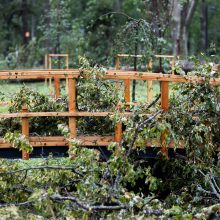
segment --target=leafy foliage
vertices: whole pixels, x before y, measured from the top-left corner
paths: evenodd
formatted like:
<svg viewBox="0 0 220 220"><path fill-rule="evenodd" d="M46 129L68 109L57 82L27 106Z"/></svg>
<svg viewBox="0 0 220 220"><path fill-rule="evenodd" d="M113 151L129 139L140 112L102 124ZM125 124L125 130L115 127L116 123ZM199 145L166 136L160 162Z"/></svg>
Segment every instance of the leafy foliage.
<svg viewBox="0 0 220 220"><path fill-rule="evenodd" d="M176 92L171 100L171 107L169 112L168 119L170 121L172 129L175 135L175 139L178 145L184 144L187 151L187 155L192 161L203 162L210 163L210 158L214 153L215 149L220 145L219 139L220 125L219 123L220 117L219 113L220 109L220 98L219 87L210 85L210 79L212 78L211 65L207 64L202 64L197 61L195 62L197 67L194 72L188 73L191 75L197 75L203 77L203 83L188 83L175 85Z"/></svg>
<svg viewBox="0 0 220 220"><path fill-rule="evenodd" d="M11 104L9 108L9 113L18 112L22 112L22 106L26 105L31 112L37 112L42 111L47 112L65 111L63 110L67 108L65 102L59 102L40 93L32 90L24 86L23 86L20 91L13 96L11 100ZM39 117L30 118L30 133L33 135L44 135L42 136L50 135L58 135L59 133L58 128L57 130L57 125L62 122L63 119L56 117L46 117L42 120L43 119ZM16 118L15 119L11 118L1 119L0 130L0 135L4 135L8 131L20 131L20 120ZM48 125L52 126L52 130Z"/></svg>
<svg viewBox="0 0 220 220"><path fill-rule="evenodd" d="M23 150L27 152L31 152L33 151L33 147L31 146L29 142L25 136L26 135L21 135L21 134L17 132L11 133L13 132L7 132L4 137L4 140L12 145L12 147L17 148L20 150Z"/></svg>

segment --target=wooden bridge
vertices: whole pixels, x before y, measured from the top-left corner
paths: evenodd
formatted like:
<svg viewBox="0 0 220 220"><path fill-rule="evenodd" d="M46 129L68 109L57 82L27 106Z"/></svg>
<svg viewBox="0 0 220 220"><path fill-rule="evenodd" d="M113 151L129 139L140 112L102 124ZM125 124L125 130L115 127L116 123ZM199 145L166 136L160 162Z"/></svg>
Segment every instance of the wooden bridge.
<svg viewBox="0 0 220 220"><path fill-rule="evenodd" d="M105 117L114 112L78 112L76 106L76 81L80 76L80 70L76 69L70 69L56 70L48 69L46 70L4 70L0 71L0 80L29 79L52 79L55 83L60 79L66 79L68 82L68 112L29 112L25 105L21 112L13 113L1 113L0 118L21 118L21 127L22 133L29 139L30 143L33 147L55 147L57 148L68 147L68 142L63 136L49 137L29 137L29 117L61 117L66 116L69 120L69 127L71 135L71 138L76 138L81 140L82 146L107 146L111 141L121 142L122 138L122 125L117 123L114 136L77 136L77 117ZM130 103L130 80L161 81L161 107L164 111L168 111L169 107L169 82L182 83L202 83L204 79L197 77L182 76L171 74L167 74L147 72L115 70L108 70L103 78L104 79L108 79L122 81L127 81L124 84L124 95L126 103ZM3 142L3 139L0 139L0 158L1 156L1 150L12 148L11 144ZM220 78L210 80L211 84L216 85L220 85ZM22 159L29 159L29 153L22 151ZM59 96L59 84L55 84L55 96ZM132 114L127 111L126 115ZM166 149L162 150L166 153ZM146 93L147 91L147 85L146 87Z"/></svg>

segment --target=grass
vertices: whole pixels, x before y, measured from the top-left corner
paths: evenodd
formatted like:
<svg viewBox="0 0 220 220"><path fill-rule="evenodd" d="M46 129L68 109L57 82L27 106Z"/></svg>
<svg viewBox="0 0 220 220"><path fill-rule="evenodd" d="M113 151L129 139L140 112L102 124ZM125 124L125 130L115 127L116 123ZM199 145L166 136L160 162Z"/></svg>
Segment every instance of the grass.
<svg viewBox="0 0 220 220"><path fill-rule="evenodd" d="M47 84L43 81L37 82L26 82L16 81L12 82L6 81L1 81L0 84L0 101L10 101L14 94L20 90L23 85L24 85L43 94L53 94L53 83L52 85L52 89L49 88L48 83ZM136 93L135 91L136 100L134 101L141 102L146 102L147 100L147 85L146 81L136 81ZM153 92L154 96L158 94L160 91L160 86L159 82L154 81L153 84ZM3 113L8 111L8 105L0 105L0 113ZM61 94L65 95L65 83L63 80L61 83ZM123 96L123 85L121 85L121 96ZM131 83L131 94L132 92L132 81Z"/></svg>
<svg viewBox="0 0 220 220"><path fill-rule="evenodd" d="M24 85L30 88L43 94L53 94L54 90L53 89L53 83L51 89L50 89L47 81L47 85L44 81L36 82L26 82L16 81L12 82L6 81L1 81L0 84L0 101L8 102L9 100L9 103L11 99L15 94L15 93L19 91L23 85ZM7 112L8 110L8 105L0 105L0 113ZM61 93L63 94L65 93L64 88L64 82L61 82L61 89L62 87Z"/></svg>

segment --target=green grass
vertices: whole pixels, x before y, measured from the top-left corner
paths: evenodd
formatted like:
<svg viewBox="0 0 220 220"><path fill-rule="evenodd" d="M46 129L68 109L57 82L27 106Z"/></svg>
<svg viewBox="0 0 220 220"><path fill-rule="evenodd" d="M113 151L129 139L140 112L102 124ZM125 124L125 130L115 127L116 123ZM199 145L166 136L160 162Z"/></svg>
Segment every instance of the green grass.
<svg viewBox="0 0 220 220"><path fill-rule="evenodd" d="M0 100L2 100L4 93L4 101L10 101L14 94L20 90L23 85L25 85L32 89L37 91L43 94L51 94L51 92L48 86L48 82L46 85L44 81L38 82L25 82L17 81L13 82L5 81L1 81L0 84ZM135 96L136 94L136 100L134 101L141 102L146 102L147 100L147 85L146 81L136 81L136 91ZM153 93L155 97L158 93L159 95L160 89L159 82L154 81L153 84ZM8 105L0 105L0 113L7 112L8 110ZM63 80L61 83L61 94L65 95L65 83ZM123 89L123 85L121 85L121 95L122 97L124 92ZM131 83L131 96L132 94L132 81ZM52 89L52 95L53 93L53 88ZM53 87L53 83L52 86Z"/></svg>
<svg viewBox="0 0 220 220"><path fill-rule="evenodd" d="M135 98L136 100L134 101L141 102L147 102L147 82L145 81L135 81L137 82L136 85ZM156 81L153 81L153 95L154 97L158 94L160 93L160 83ZM131 98L132 96L132 85L133 81L131 84Z"/></svg>
<svg viewBox="0 0 220 220"><path fill-rule="evenodd" d="M17 81L11 82L5 81L1 81L0 84L0 100L3 101L10 101L11 99L15 94L15 93L19 91L23 85L25 85L32 89L33 89L40 92L41 93L45 94L49 94L49 90L48 86L45 85L45 82L23 82ZM0 112L7 112L8 108L8 105L0 105Z"/></svg>

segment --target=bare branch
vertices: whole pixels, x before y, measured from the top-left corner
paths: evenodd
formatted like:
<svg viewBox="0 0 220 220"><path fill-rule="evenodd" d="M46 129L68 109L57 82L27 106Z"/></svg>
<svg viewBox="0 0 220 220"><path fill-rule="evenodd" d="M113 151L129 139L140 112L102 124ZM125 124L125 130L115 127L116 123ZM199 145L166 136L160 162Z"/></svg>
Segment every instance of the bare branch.
<svg viewBox="0 0 220 220"><path fill-rule="evenodd" d="M189 1L189 7L185 21L185 24L187 28L189 27L191 20L193 16L193 14L195 10L194 10L198 2L198 0L193 0Z"/></svg>
<svg viewBox="0 0 220 220"><path fill-rule="evenodd" d="M117 210L126 209L129 207L126 205L121 204L115 205L108 205L110 206L102 205L95 205L97 206L90 205L85 202L80 200L77 198L73 196L68 196L54 195L50 198L54 201L64 201L68 200L75 203L78 207L84 210L90 211L113 210Z"/></svg>
<svg viewBox="0 0 220 220"><path fill-rule="evenodd" d="M32 204L32 202L28 201L20 203L7 203L1 204L0 202L0 208L8 207L13 206L28 206Z"/></svg>
<svg viewBox="0 0 220 220"><path fill-rule="evenodd" d="M160 110L146 119L136 127L133 137L133 139L129 147L129 149L127 153L127 156L129 156L136 140L138 136L138 134L146 125L147 124L150 122L160 114L164 111L162 109Z"/></svg>
<svg viewBox="0 0 220 220"><path fill-rule="evenodd" d="M218 187L213 175L211 171L210 171L209 175L208 173L209 180L208 182L212 190L212 194L216 196L220 202L220 192L219 194L220 190L219 187ZM202 175L204 177L206 176L200 169L199 171ZM210 194L210 191L207 191L205 192Z"/></svg>
<svg viewBox="0 0 220 220"><path fill-rule="evenodd" d="M21 172L25 172L31 170L44 169L59 170L70 170L76 174L78 174L78 175L83 177L83 174L75 170L75 167L55 166L34 166L32 167L31 167L15 170L3 172L0 172L0 174L13 174Z"/></svg>

